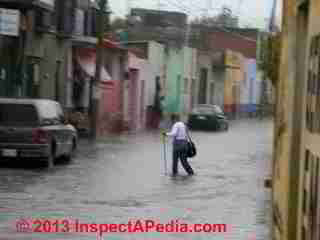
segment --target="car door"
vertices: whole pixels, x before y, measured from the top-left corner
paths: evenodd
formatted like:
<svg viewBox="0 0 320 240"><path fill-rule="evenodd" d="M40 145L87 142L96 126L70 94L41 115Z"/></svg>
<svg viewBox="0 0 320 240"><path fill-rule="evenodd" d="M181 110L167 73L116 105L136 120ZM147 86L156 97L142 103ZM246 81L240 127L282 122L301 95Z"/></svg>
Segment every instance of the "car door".
<svg viewBox="0 0 320 240"><path fill-rule="evenodd" d="M61 144L63 154L68 154L71 152L73 145L74 132L72 127L68 124L67 125L65 115L64 113L61 106L57 103L56 107L59 120L59 133L61 137L62 145Z"/></svg>
<svg viewBox="0 0 320 240"><path fill-rule="evenodd" d="M43 125L46 131L50 132L50 136L52 137L52 140L55 144L55 157L58 157L65 153L65 137L63 131L63 125L61 120L59 116L59 110L57 106L57 103L52 101L40 101L39 103L38 101L38 106L40 113L42 119Z"/></svg>

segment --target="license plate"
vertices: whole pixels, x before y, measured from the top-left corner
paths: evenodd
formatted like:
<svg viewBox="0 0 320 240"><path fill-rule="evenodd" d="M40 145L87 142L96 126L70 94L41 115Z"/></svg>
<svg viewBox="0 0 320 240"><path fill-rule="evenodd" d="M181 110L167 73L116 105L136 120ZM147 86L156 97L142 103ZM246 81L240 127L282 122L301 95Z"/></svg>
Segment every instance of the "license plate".
<svg viewBox="0 0 320 240"><path fill-rule="evenodd" d="M202 116L198 116L198 119L202 120L206 120L206 117Z"/></svg>
<svg viewBox="0 0 320 240"><path fill-rule="evenodd" d="M9 149L3 149L2 152L2 156L7 157L17 157L17 150Z"/></svg>

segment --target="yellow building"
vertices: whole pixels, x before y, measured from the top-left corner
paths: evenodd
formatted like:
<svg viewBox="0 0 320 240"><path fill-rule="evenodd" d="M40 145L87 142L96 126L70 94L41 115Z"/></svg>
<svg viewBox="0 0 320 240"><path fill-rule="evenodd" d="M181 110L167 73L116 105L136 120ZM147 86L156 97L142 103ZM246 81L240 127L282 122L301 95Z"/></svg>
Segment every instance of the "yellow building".
<svg viewBox="0 0 320 240"><path fill-rule="evenodd" d="M244 79L244 71L242 62L244 57L239 53L227 49L224 53L225 78L224 93L224 104L225 112L230 115L234 116L238 112L237 108L240 104L240 97L241 93L240 91L241 87L241 83Z"/></svg>
<svg viewBox="0 0 320 240"><path fill-rule="evenodd" d="M272 202L273 210L272 239L291 240L307 240L320 239L320 135L320 24L320 0L283 0L283 7L282 45L279 81L275 84L277 94L274 141L273 177Z"/></svg>

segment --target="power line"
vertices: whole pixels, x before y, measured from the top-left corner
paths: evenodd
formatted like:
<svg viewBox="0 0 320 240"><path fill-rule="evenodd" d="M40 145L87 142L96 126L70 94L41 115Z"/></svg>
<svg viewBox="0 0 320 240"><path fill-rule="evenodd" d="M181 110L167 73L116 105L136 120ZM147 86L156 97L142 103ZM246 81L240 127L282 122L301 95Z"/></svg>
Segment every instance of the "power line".
<svg viewBox="0 0 320 240"><path fill-rule="evenodd" d="M194 4L193 8L192 6L192 9L181 4L176 1L172 0L163 0L165 1L172 6L173 6L181 11L182 11L187 14L192 16L197 17L201 16L201 12L202 14L205 8L197 7L196 10L194 6L197 6L197 4ZM222 11L221 10L220 8L212 8L208 10ZM199 15L194 14L196 13L199 13Z"/></svg>
<svg viewBox="0 0 320 240"><path fill-rule="evenodd" d="M182 3L177 3L176 1L170 0L164 0L166 3L174 7L187 14L187 15L191 15L195 16L194 13L195 12L200 12L200 10L196 10L196 11L190 9L184 5L180 4ZM221 31L229 33L240 38L244 39L248 41L254 42L258 42L256 40L242 35L233 31L230 30L224 27L220 26L214 26L214 28L221 30Z"/></svg>
<svg viewBox="0 0 320 240"><path fill-rule="evenodd" d="M176 8L183 11L183 12L187 13L191 16L196 17L203 17L204 8L198 7L195 11L195 6L200 6L201 4L197 1L193 1L191 0L192 4L192 8L191 8L176 1L172 2L173 0L170 1L168 0L167 3L175 8ZM245 18L240 15L240 11L236 14L232 14L236 17L242 22L245 24L256 26L258 20L260 23L261 21L262 20L256 17L250 17L246 16ZM209 12L212 11L221 11L222 7L212 7L208 8L209 7L205 8L206 12L205 17L209 17ZM241 10L241 5L245 4L244 3L243 0L239 0L239 7ZM206 0L208 1L213 1L211 0ZM207 3L209 6L209 2Z"/></svg>
<svg viewBox="0 0 320 240"><path fill-rule="evenodd" d="M220 26L216 26L214 27L223 31L231 34L244 39L249 41L256 42L258 42L254 39L252 39L242 35L234 32L235 31L232 31ZM189 13L191 13L190 10L186 9L188 10L185 9L187 13L191 14ZM168 1L170 0L165 0Z"/></svg>
<svg viewBox="0 0 320 240"><path fill-rule="evenodd" d="M175 1L176 2L170 2L170 4L167 0L168 3L181 10L182 10L195 17L200 17L194 13L201 12L203 13L204 9L198 8L200 7L196 8L199 10L195 10L194 7L191 9L182 4ZM256 19L258 19L259 18L255 18L255 19L251 17L251 21L245 20L242 18L240 18L240 14L238 12L238 15L234 15L234 17L236 17L240 20L245 24L252 25L256 25ZM208 7L206 10L206 14L203 16L207 18L209 17L209 12L210 10L221 11L222 8L215 7ZM243 2L243 0L239 0L242 1L238 3L242 4ZM193 6L198 6L195 4L193 4ZM209 5L209 1L207 4ZM212 0L207 0L210 1ZM193 2L192 0L191 2Z"/></svg>

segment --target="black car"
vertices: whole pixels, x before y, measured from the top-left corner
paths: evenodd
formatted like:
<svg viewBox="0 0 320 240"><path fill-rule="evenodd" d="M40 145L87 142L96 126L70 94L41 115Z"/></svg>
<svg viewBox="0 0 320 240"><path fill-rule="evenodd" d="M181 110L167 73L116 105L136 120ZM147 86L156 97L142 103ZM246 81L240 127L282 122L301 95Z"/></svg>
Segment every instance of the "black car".
<svg viewBox="0 0 320 240"><path fill-rule="evenodd" d="M63 157L70 160L77 147L77 132L75 128L67 123L60 104L54 101L48 100L13 99L0 98L0 159L6 159L10 160L17 159L30 159L40 161L48 167L52 167L56 158Z"/></svg>
<svg viewBox="0 0 320 240"><path fill-rule="evenodd" d="M196 130L228 130L229 126L229 123L227 118L224 113L219 106L215 105L197 105L193 110L188 119L188 124L189 128Z"/></svg>

